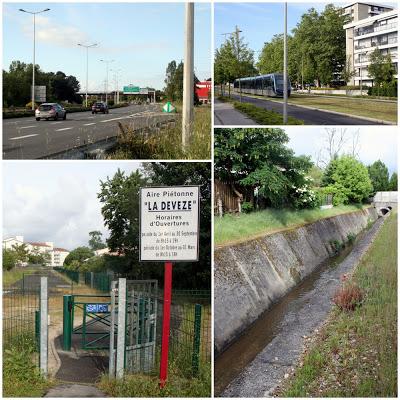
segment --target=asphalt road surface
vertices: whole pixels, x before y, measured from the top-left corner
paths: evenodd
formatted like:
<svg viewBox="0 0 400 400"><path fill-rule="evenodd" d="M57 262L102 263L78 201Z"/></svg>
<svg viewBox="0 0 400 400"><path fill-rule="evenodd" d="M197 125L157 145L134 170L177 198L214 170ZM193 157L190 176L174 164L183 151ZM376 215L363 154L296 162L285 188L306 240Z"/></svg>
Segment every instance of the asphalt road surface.
<svg viewBox="0 0 400 400"><path fill-rule="evenodd" d="M31 159L44 158L53 154L69 150L89 143L93 143L116 136L118 132L118 122L131 125L140 128L157 120L165 119L169 114L162 113L160 104L152 104L148 105L133 105L126 107L111 109L108 114L94 114L90 112L80 112L67 114L67 119L58 121L46 120L37 121L32 117L16 118L3 120L3 159Z"/></svg>
<svg viewBox="0 0 400 400"><path fill-rule="evenodd" d="M377 125L379 123L359 118L348 116L340 115L328 112L325 112L317 110L313 110L288 104L287 109L288 115L298 119L303 120L305 124L310 125ZM284 104L262 98L255 98L242 95L242 98L248 103L254 104L256 106L275 111L279 113L283 113L283 105ZM239 95L231 95L235 100L239 100ZM230 125L230 123L225 122L226 125Z"/></svg>

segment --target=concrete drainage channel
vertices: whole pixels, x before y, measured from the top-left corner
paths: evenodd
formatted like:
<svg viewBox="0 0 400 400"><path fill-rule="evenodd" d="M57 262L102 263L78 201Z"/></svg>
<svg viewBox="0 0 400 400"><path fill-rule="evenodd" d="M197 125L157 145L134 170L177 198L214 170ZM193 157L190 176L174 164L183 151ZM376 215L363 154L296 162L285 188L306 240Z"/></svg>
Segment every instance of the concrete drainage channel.
<svg viewBox="0 0 400 400"><path fill-rule="evenodd" d="M335 291L340 284L340 277L345 273L352 271L370 246L384 221L384 217L378 219L370 229L359 234L356 243L338 257L328 259L285 295L278 300L251 325L227 348L216 358L214 384L216 396L227 397L270 397L290 370L294 368L302 353L307 340L325 321L332 307L331 299Z"/></svg>
<svg viewBox="0 0 400 400"><path fill-rule="evenodd" d="M118 133L114 136L111 136L93 143L91 142L85 142L81 145L59 152L40 157L40 159L105 159L107 155L116 149L118 145ZM163 130L175 127L176 121L176 117L172 115L167 115L161 114L156 117L162 120L148 122L150 117L146 117L142 116L135 119L135 123L131 123L124 126L121 123L122 129L132 129L131 134L148 136L154 134L158 134ZM143 124L143 122L147 122L147 124ZM138 128L134 126L138 124Z"/></svg>

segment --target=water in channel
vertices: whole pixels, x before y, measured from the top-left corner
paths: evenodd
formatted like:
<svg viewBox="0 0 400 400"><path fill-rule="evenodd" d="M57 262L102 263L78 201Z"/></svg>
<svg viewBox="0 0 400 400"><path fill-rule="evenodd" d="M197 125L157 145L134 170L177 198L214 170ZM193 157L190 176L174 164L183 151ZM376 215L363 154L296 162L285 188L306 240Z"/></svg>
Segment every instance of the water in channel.
<svg viewBox="0 0 400 400"><path fill-rule="evenodd" d="M307 294L311 291L323 272L330 268L333 268L346 258L354 246L354 244L346 247L340 254L330 258L321 265L275 304L261 315L250 327L245 330L243 334L215 359L214 376L214 390L215 396L220 396L223 391L232 380L237 377L240 373L272 340L280 331L281 322L286 314L291 313L296 313L296 309L301 308L304 302L308 301ZM363 233L358 236L357 241L363 236Z"/></svg>

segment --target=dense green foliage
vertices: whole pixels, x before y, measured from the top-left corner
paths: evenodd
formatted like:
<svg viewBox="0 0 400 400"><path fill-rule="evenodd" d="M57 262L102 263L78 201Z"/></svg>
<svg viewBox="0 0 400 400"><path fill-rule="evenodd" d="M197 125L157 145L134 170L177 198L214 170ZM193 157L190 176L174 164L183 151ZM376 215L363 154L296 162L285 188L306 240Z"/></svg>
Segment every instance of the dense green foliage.
<svg viewBox="0 0 400 400"><path fill-rule="evenodd" d="M254 195L257 191L257 202L259 207L271 206L277 208L288 207L303 208L315 206L316 199L309 187L310 178L305 175L311 169L312 163L309 157L303 156L298 157L285 145L289 140L288 135L281 129L261 128L253 129L216 129L214 135L215 176L222 181L231 184L241 196L244 201L255 203L256 199Z"/></svg>
<svg viewBox="0 0 400 400"><path fill-rule="evenodd" d="M389 184L389 190L392 191L398 191L398 176L396 172L394 172L391 176Z"/></svg>
<svg viewBox="0 0 400 400"><path fill-rule="evenodd" d="M98 197L103 205L102 210L104 222L110 233L107 244L111 251L120 254L120 257L109 257L107 261L110 268L122 272L128 273L138 279L154 278L162 280L163 270L161 263L139 263L139 187L153 186L184 185L200 185L201 198L200 211L200 254L198 263L179 263L174 268L175 288L210 288L211 256L211 204L211 167L209 163L153 163L145 165L145 170L133 172L128 176L119 169L112 178L100 183L100 190Z"/></svg>
<svg viewBox="0 0 400 400"><path fill-rule="evenodd" d="M389 172L385 164L380 160L379 160L368 166L368 171L371 181L373 188L373 192L375 193L379 191L385 191L389 190Z"/></svg>
<svg viewBox="0 0 400 400"><path fill-rule="evenodd" d="M345 31L343 27L347 20L342 13L342 9L329 3L320 14L313 7L302 16L301 20L293 30L293 35L288 37L288 72L292 82L317 82L317 85L328 85L339 81L341 74L346 71L345 38ZM273 36L271 41L265 43L257 66L261 74L283 72L283 34Z"/></svg>
<svg viewBox="0 0 400 400"><path fill-rule="evenodd" d="M323 179L323 186L325 186L325 192L333 194L333 205L356 203L360 203L366 200L370 194L373 188L368 172L368 169L362 163L351 156L343 155L332 160L325 171Z"/></svg>
<svg viewBox="0 0 400 400"><path fill-rule="evenodd" d="M88 243L90 248L94 251L97 250L102 249L106 247L105 243L102 240L102 233L99 231L92 231L88 233L90 238Z"/></svg>
<svg viewBox="0 0 400 400"><path fill-rule="evenodd" d="M31 100L32 68L32 64L26 64L20 61L13 61L10 66L8 71L3 70L3 107L25 107ZM53 101L58 102L67 101L71 103L82 103L82 99L77 93L80 88L79 81L73 76L68 76L61 71L53 72L43 72L36 63L35 78L35 85L40 86L46 86L46 101Z"/></svg>
<svg viewBox="0 0 400 400"><path fill-rule="evenodd" d="M397 96L397 82L394 76L396 73L392 60L390 53L385 55L377 48L370 54L369 59L370 63L367 68L369 76L373 79L374 87L370 90L370 94L380 96L388 96L393 97Z"/></svg>
<svg viewBox="0 0 400 400"><path fill-rule="evenodd" d="M255 75L257 71L254 65L254 55L253 51L249 49L247 44L243 41L245 40L233 34L227 39L215 53L214 68L214 80L215 84L233 83L235 79L243 77Z"/></svg>
<svg viewBox="0 0 400 400"><path fill-rule="evenodd" d="M12 250L3 248L2 253L2 260L3 270L7 270L8 271L14 268L15 267L18 260L16 252Z"/></svg>
<svg viewBox="0 0 400 400"><path fill-rule="evenodd" d="M83 246L75 249L71 251L65 259L64 262L64 267L67 268L75 270L79 270L84 261L94 256L93 252L90 248Z"/></svg>

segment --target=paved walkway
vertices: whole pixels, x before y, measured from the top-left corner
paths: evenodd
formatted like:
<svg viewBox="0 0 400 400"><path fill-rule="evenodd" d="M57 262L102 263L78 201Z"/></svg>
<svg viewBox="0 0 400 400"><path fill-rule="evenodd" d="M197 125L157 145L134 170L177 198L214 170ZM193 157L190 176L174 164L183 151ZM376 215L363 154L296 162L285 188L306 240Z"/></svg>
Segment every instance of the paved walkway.
<svg viewBox="0 0 400 400"><path fill-rule="evenodd" d="M218 126L219 125L237 125L241 126L250 125L258 125L257 123L242 113L236 110L233 105L227 102L222 102L216 99L214 101L214 124Z"/></svg>
<svg viewBox="0 0 400 400"><path fill-rule="evenodd" d="M92 386L79 384L63 384L52 388L48 391L44 397L57 398L103 398L108 396L98 389Z"/></svg>

